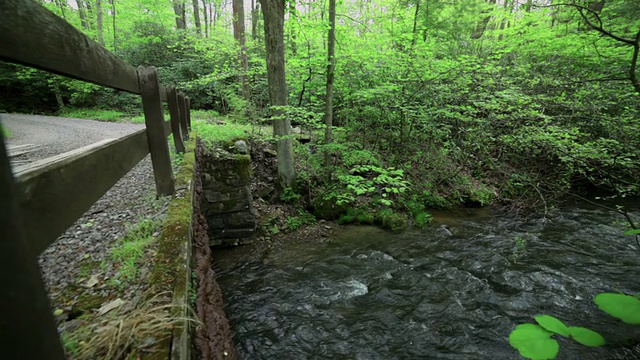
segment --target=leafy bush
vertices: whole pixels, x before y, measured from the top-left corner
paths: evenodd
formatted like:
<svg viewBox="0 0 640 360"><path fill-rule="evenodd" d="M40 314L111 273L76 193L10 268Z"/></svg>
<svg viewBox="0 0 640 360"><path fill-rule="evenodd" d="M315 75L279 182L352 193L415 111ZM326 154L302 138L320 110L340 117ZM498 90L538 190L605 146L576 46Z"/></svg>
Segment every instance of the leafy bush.
<svg viewBox="0 0 640 360"><path fill-rule="evenodd" d="M304 225L314 224L316 222L316 218L311 214L303 210L298 210L298 216L294 216L287 219L286 224L289 229L293 231L299 228Z"/></svg>

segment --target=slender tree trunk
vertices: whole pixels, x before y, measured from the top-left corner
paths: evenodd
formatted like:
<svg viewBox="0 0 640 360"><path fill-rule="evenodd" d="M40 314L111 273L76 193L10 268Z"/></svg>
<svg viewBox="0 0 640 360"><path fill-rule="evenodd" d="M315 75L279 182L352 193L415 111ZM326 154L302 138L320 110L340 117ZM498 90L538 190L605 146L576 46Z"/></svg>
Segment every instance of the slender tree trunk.
<svg viewBox="0 0 640 360"><path fill-rule="evenodd" d="M289 41L291 45L292 55L297 57L297 36L296 32L297 30L295 25L292 25L289 34ZM288 3L289 21L293 24L296 17L296 10L295 8L296 4L295 0L289 0Z"/></svg>
<svg viewBox="0 0 640 360"><path fill-rule="evenodd" d="M88 24L85 10L85 5L83 0L76 0L77 5L78 9L79 19L80 17L82 27L86 30L90 29Z"/></svg>
<svg viewBox="0 0 640 360"><path fill-rule="evenodd" d="M288 107L287 94L287 89L285 73L284 42L284 0L260 0L264 21L265 41L268 85L271 105L275 107ZM282 108L273 110L274 118L273 122L274 128L274 135L277 139L277 164L279 181L283 187L291 187L295 180L294 162L292 141L290 137L291 131L290 122L286 111Z"/></svg>
<svg viewBox="0 0 640 360"><path fill-rule="evenodd" d="M115 1L117 0L110 0L111 5L113 28L113 45L114 53L117 52L117 37L116 18L116 12Z"/></svg>
<svg viewBox="0 0 640 360"><path fill-rule="evenodd" d="M208 14L206 0L202 0L203 9L204 23L205 29L204 36L207 37L209 36L209 29Z"/></svg>
<svg viewBox="0 0 640 360"><path fill-rule="evenodd" d="M234 36L239 45L239 56L240 74L241 92L245 101L250 102L250 89L247 76L248 70L248 63L246 51L244 6L244 0L233 0L233 22Z"/></svg>
<svg viewBox="0 0 640 360"><path fill-rule="evenodd" d="M327 70L326 89L325 130L325 144L332 144L333 103L334 78L335 64L335 30L336 26L335 22L336 10L336 0L329 0L329 18L330 26L328 34L328 57ZM325 149L325 166L327 173L326 177L328 182L330 182L332 173L331 168L331 152Z"/></svg>
<svg viewBox="0 0 640 360"><path fill-rule="evenodd" d="M84 2L84 4L86 8L86 19L89 30L93 30L94 28L94 22L92 2L91 0L88 0Z"/></svg>
<svg viewBox="0 0 640 360"><path fill-rule="evenodd" d="M210 9L212 12L210 17L212 21L212 28L215 28L218 16L217 11L217 6L218 5L214 4L210 7Z"/></svg>
<svg viewBox="0 0 640 360"><path fill-rule="evenodd" d="M184 12L184 8L183 4L181 0L173 0L173 7L175 15L176 27L176 28L180 30L184 30L185 29Z"/></svg>
<svg viewBox="0 0 640 360"><path fill-rule="evenodd" d="M198 2L198 0L194 0L192 1L193 7L193 12L197 35L199 36L201 35L201 31L200 12Z"/></svg>
<svg viewBox="0 0 640 360"><path fill-rule="evenodd" d="M417 36L417 26L419 13L421 0L417 0L415 4L415 9L413 23L412 44L411 42L412 49L415 45Z"/></svg>
<svg viewBox="0 0 640 360"><path fill-rule="evenodd" d="M251 0L251 35L253 40L255 41L257 40L258 16L257 4L256 4L255 0Z"/></svg>
<svg viewBox="0 0 640 360"><path fill-rule="evenodd" d="M103 14L102 10L101 3L102 0L96 0L95 5L96 6L97 22L98 42L102 45L104 46L103 29Z"/></svg>

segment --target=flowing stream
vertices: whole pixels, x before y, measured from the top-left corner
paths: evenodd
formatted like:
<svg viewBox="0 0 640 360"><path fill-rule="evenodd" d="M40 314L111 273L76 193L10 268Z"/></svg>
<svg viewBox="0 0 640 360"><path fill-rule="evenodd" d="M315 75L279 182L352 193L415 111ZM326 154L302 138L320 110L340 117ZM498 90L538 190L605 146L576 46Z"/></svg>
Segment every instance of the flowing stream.
<svg viewBox="0 0 640 360"><path fill-rule="evenodd" d="M234 333L234 341L242 359L519 359L519 355L508 343L508 334L518 323L533 322L532 316L543 313L555 316L569 325L588 327L601 333L609 342L604 348L589 348L565 339L559 339L561 349L558 359L640 359L640 326L626 325L600 311L591 300L598 292L640 292L640 250L632 236L622 236L623 218L611 212L582 205L553 211L545 217L539 215L526 218L494 213L486 209L436 213L434 224L426 229L393 233L366 226L347 226L326 242L308 241L292 242L262 253L250 247L216 251L214 268L225 297L225 309ZM449 225L450 232L442 228L442 224ZM632 216L640 217L637 208Z"/></svg>

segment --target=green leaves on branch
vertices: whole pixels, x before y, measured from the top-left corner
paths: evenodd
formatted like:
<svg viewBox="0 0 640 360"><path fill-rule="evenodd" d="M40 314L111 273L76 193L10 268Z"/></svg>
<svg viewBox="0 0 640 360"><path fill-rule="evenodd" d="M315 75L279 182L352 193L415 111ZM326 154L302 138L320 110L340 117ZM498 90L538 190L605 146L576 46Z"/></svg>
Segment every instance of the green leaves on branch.
<svg viewBox="0 0 640 360"><path fill-rule="evenodd" d="M605 345L605 339L598 333L587 328L568 326L558 319L549 315L540 315L533 317L539 325L531 324L520 324L512 331L509 337L509 344L519 351L520 355L526 358L539 360L548 359L553 359L558 355L559 345L551 336L558 335L571 338L582 345L593 347L597 347ZM599 308L608 314L628 324L640 325L640 301L637 297L618 293L600 293L593 300Z"/></svg>
<svg viewBox="0 0 640 360"><path fill-rule="evenodd" d="M520 355L526 358L538 360L553 359L556 357L559 351L559 343L551 336L556 335L573 338L577 342L590 347L596 347L604 345L605 341L603 337L595 331L582 327L577 327L567 326L561 321L553 316L545 315L534 316L539 325L531 324L519 324L509 337L509 343L519 351Z"/></svg>

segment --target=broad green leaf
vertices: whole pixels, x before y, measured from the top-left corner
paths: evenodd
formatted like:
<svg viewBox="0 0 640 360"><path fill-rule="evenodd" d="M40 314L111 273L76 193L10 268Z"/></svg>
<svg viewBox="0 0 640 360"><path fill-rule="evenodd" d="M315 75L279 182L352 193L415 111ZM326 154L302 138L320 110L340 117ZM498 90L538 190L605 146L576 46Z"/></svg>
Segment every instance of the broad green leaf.
<svg viewBox="0 0 640 360"><path fill-rule="evenodd" d="M563 322L556 318L552 316L546 315L540 315L533 318L538 322L538 324L548 331L558 334L565 337L569 336L569 331L567 326Z"/></svg>
<svg viewBox="0 0 640 360"><path fill-rule="evenodd" d="M551 338L552 333L537 325L533 324L520 324L512 331L509 337L509 341L510 345L518 350L521 356L526 358L540 360L553 359L556 357L559 350L559 345L556 340Z"/></svg>
<svg viewBox="0 0 640 360"><path fill-rule="evenodd" d="M595 297L594 301L600 309L604 311L610 315L619 319L626 323L636 325L640 324L640 300L632 296L614 293L600 293Z"/></svg>
<svg viewBox="0 0 640 360"><path fill-rule="evenodd" d="M582 327L568 327L569 334L573 339L581 344L592 347L596 347L601 346L605 344L605 339L598 333L592 330Z"/></svg>
<svg viewBox="0 0 640 360"><path fill-rule="evenodd" d="M640 229L633 229L626 231L624 234L625 236L630 235L636 235L640 234Z"/></svg>

